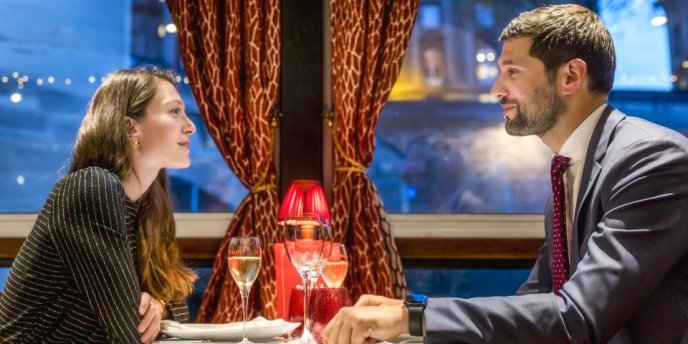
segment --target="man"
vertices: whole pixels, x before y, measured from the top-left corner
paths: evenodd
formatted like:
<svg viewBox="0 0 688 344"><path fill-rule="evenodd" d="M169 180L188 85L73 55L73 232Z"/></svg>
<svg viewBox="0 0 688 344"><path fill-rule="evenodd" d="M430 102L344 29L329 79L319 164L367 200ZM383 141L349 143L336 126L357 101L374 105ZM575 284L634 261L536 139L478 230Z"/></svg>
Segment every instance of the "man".
<svg viewBox="0 0 688 344"><path fill-rule="evenodd" d="M355 343L393 338L402 333L424 334L428 343L464 342L475 343L679 343L688 341L688 140L680 134L640 119L627 116L606 104L614 77L615 55L610 34L595 13L576 5L560 5L540 8L520 15L507 26L500 38L504 43L499 63L501 73L492 89L493 95L500 99L507 132L513 135L538 135L553 152L553 196L548 203L545 220L546 240L528 279L514 296L465 299L428 299L427 305L375 296L363 296L354 307L341 310L324 331L330 343Z"/></svg>

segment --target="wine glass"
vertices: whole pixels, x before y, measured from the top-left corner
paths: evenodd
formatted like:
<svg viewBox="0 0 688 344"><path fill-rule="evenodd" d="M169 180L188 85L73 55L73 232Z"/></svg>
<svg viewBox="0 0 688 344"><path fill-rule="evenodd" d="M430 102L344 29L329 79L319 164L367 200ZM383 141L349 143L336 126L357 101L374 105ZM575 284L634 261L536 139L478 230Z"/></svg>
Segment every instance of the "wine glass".
<svg viewBox="0 0 688 344"><path fill-rule="evenodd" d="M323 230L325 231L324 240L323 251L314 269L311 270L309 274L311 288L314 289L323 269L325 266L332 251L333 243L333 237L331 229L330 222L324 219L323 226Z"/></svg>
<svg viewBox="0 0 688 344"><path fill-rule="evenodd" d="M320 216L316 214L299 214L287 216L281 224L284 237L284 242L285 250L289 259L301 276L304 294L304 310L303 314L304 326L300 341L302 343L316 343L310 331L308 317L308 292L307 283L312 270L316 269L316 266L322 254L326 232Z"/></svg>
<svg viewBox="0 0 688 344"><path fill-rule="evenodd" d="M232 277L239 287L241 295L243 311L243 339L240 344L252 343L247 338L246 333L247 311L248 301L250 290L258 275L261 264L261 248L259 238L255 236L250 236L246 237L231 237L228 252L228 265Z"/></svg>
<svg viewBox="0 0 688 344"><path fill-rule="evenodd" d="M322 271L322 277L329 288L337 288L341 286L346 276L348 269L348 257L345 245L344 244L340 244L332 248L332 251Z"/></svg>

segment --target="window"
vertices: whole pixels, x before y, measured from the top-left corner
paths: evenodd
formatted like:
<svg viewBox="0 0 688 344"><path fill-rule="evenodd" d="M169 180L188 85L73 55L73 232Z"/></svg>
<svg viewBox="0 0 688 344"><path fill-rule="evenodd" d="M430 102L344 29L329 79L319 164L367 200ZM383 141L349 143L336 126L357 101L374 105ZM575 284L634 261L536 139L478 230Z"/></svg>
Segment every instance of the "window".
<svg viewBox="0 0 688 344"><path fill-rule="evenodd" d="M519 13L549 3L545 1L516 1L472 0L454 1L422 0L419 14L402 70L378 123L376 138L376 153L370 172L388 211L394 213L446 213L455 214L486 213L542 213L550 190L548 170L552 153L537 137L512 137L505 133L501 110L488 93L498 73L497 60L502 46L496 40L507 23ZM598 10L614 38L618 61L615 84L610 103L631 115L639 116L688 134L688 34L688 11L676 1L668 0L655 3L644 0L602 0L598 1L577 1L583 5Z"/></svg>
<svg viewBox="0 0 688 344"><path fill-rule="evenodd" d="M4 154L0 164L0 213L38 212L54 183L66 173L77 130L86 111L88 101L104 77L113 70L151 64L174 70L180 75L177 80L180 91L198 131L192 138L192 168L180 170L167 170L170 177L175 211L187 212L233 211L247 192L225 163L205 128L183 72L178 53L175 31L164 1L144 0L101 2L74 0L51 3L35 0L17 2L5 2L0 8L4 15L0 25L3 36L0 43L0 149Z"/></svg>

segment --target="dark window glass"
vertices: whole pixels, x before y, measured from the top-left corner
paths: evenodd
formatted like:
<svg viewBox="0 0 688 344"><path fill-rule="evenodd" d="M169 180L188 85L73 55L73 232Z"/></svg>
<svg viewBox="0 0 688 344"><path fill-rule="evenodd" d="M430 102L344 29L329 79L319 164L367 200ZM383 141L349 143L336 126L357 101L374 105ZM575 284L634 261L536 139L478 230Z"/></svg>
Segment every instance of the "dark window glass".
<svg viewBox="0 0 688 344"><path fill-rule="evenodd" d="M168 171L170 177L175 210L184 212L211 211L233 211L247 191L232 173L222 158L205 128L183 72L179 57L176 34L164 1L154 0L110 1L69 0L53 2L35 0L17 1L1 0L0 13L4 14L0 24L0 134L0 150L4 153L0 163L0 212L35 212L39 210L54 183L66 172L77 130L86 111L88 101L104 77L113 70L153 64L176 71L179 75L177 83L190 115L198 129L191 142L192 168Z"/></svg>
<svg viewBox="0 0 688 344"><path fill-rule="evenodd" d="M500 108L489 94L490 87L498 75L497 59L502 48L497 39L508 22L522 12L552 2L540 1L517 1L471 0L453 1L423 0L403 67L378 123L376 142L377 151L370 172L388 211L394 213L541 213L550 191L548 170L552 153L537 137L513 137L506 134ZM688 9L678 0L647 1L643 0L577 1L599 12L615 40L618 63L614 89L609 102L631 115L641 116L687 134L688 81Z"/></svg>

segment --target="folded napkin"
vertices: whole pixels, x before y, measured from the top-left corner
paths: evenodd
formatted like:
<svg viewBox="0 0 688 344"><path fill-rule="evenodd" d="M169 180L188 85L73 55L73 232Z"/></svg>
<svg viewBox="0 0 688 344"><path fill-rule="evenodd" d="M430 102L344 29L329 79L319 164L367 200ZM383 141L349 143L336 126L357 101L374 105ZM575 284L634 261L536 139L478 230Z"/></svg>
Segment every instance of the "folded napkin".
<svg viewBox="0 0 688 344"><path fill-rule="evenodd" d="M199 332L241 329L243 328L243 322L237 322L222 324L185 324L170 320L163 320L161 326L164 331L188 331ZM262 317L257 317L246 323L246 329L283 326L290 324L283 319L269 320Z"/></svg>

